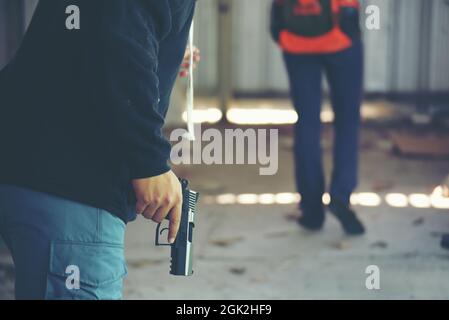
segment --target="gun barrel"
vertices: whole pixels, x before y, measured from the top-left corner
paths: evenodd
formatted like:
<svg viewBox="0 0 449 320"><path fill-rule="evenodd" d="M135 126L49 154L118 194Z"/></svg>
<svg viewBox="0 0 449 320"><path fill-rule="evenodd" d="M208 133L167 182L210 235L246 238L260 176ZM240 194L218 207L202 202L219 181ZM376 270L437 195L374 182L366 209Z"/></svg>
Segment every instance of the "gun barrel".
<svg viewBox="0 0 449 320"><path fill-rule="evenodd" d="M188 189L188 180L181 180L183 192L183 204L180 228L175 242L171 247L171 263L170 274L180 276L191 276L193 273L193 234L195 225L196 211L199 195L197 192Z"/></svg>

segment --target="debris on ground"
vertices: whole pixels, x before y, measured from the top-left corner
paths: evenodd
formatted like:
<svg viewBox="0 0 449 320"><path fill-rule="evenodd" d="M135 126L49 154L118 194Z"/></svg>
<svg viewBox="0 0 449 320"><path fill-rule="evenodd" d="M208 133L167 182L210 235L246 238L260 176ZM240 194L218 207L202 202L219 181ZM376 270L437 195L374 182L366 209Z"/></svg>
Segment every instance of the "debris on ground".
<svg viewBox="0 0 449 320"><path fill-rule="evenodd" d="M331 247L338 250L345 250L351 248L351 246L349 242L344 240L340 240L342 241L338 241L331 244Z"/></svg>
<svg viewBox="0 0 449 320"><path fill-rule="evenodd" d="M412 226L420 226L424 224L425 220L423 217L421 217L419 218L414 220L412 224L414 225Z"/></svg>
<svg viewBox="0 0 449 320"><path fill-rule="evenodd" d="M370 139L364 139L360 144L360 150L364 151L368 151L376 148L376 143Z"/></svg>
<svg viewBox="0 0 449 320"><path fill-rule="evenodd" d="M440 157L445 157L449 156L449 136L446 134L439 134L435 132L418 133L416 132L398 131L396 132L391 132L391 137L393 141L395 151L402 155Z"/></svg>
<svg viewBox="0 0 449 320"><path fill-rule="evenodd" d="M265 238L280 238L285 237L289 235L290 231L279 231L275 232L267 233L265 236Z"/></svg>
<svg viewBox="0 0 449 320"><path fill-rule="evenodd" d="M430 234L431 237L436 238L441 238L445 233L446 232L438 231L432 231Z"/></svg>
<svg viewBox="0 0 449 320"><path fill-rule="evenodd" d="M231 269L229 270L231 274L237 275L241 275L245 274L247 270L246 269L245 267L231 267L233 268L229 268Z"/></svg>
<svg viewBox="0 0 449 320"><path fill-rule="evenodd" d="M380 192L390 190L394 187L394 183L392 181L382 180L377 180L373 182L372 187L372 188L374 192Z"/></svg>
<svg viewBox="0 0 449 320"><path fill-rule="evenodd" d="M286 214L285 215L285 219L288 221L292 222L296 222L301 216L299 212L297 211L292 211L294 212L290 212Z"/></svg>
<svg viewBox="0 0 449 320"><path fill-rule="evenodd" d="M380 240L375 242L370 245L371 248L383 249L387 249L388 247L388 243L386 241Z"/></svg>
<svg viewBox="0 0 449 320"><path fill-rule="evenodd" d="M127 262L128 266L129 266L132 268L139 269L144 268L150 266L159 265L166 262L166 259L141 259L137 260L132 260Z"/></svg>
<svg viewBox="0 0 449 320"><path fill-rule="evenodd" d="M377 143L377 148L382 151L387 152L391 151L394 146L393 142L391 140L385 139L380 139Z"/></svg>
<svg viewBox="0 0 449 320"><path fill-rule="evenodd" d="M240 242L244 240L244 237L240 236L235 237L229 238L217 239L211 240L209 243L215 246L220 247L227 247L231 246L236 243Z"/></svg>
<svg viewBox="0 0 449 320"><path fill-rule="evenodd" d="M259 277L254 277L250 279L250 282L255 283L262 283L267 282L268 278L266 277L262 277L263 276Z"/></svg>
<svg viewBox="0 0 449 320"><path fill-rule="evenodd" d="M441 247L445 249L449 250L449 234L444 234L441 241Z"/></svg>

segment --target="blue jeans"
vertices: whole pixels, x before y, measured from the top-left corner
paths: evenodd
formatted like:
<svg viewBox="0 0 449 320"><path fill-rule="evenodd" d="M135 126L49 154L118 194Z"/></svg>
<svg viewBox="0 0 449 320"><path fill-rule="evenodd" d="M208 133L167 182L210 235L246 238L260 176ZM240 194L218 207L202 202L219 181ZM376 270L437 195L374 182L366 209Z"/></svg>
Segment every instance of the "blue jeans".
<svg viewBox="0 0 449 320"><path fill-rule="evenodd" d="M350 200L350 196L357 184L359 131L360 123L360 109L363 87L363 46L360 40L355 40L352 47L344 51L333 54L311 55L298 55L284 54L284 59L288 73L293 103L299 115L299 119L295 129L295 163L297 188L302 197L302 202L301 206L305 214L322 211L322 196L325 191L325 181L323 172L321 142L321 122L320 117L322 101L322 82L323 72L326 74L330 88L332 105L335 115L334 125L335 129L334 151L333 155L334 165L330 192L332 198L347 204Z"/></svg>
<svg viewBox="0 0 449 320"><path fill-rule="evenodd" d="M127 273L124 255L124 241L125 223L120 219L105 211L53 196L12 186L0 185L0 232L12 254L15 267L16 299L64 299L105 299L110 300L121 299L122 295L123 280Z"/></svg>

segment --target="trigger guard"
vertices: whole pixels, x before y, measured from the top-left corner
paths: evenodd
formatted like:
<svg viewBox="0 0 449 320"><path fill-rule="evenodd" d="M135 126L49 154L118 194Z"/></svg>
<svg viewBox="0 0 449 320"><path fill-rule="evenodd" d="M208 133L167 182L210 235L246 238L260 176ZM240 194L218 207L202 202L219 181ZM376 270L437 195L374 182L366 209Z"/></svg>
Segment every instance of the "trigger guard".
<svg viewBox="0 0 449 320"><path fill-rule="evenodd" d="M162 235L163 232L167 230L169 230L169 228L163 228L161 231L160 229L159 236Z"/></svg>
<svg viewBox="0 0 449 320"><path fill-rule="evenodd" d="M171 246L171 244L167 243L160 243L159 241L159 237L165 230L169 230L169 228L163 228L161 231L161 227L162 223L159 223L156 229L155 245L158 246Z"/></svg>

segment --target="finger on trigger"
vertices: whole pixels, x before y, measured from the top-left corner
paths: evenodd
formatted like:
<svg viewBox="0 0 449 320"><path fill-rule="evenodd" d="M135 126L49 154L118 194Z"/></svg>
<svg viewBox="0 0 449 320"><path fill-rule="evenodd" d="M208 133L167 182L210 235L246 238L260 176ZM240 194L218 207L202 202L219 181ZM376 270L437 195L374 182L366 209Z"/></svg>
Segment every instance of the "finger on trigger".
<svg viewBox="0 0 449 320"><path fill-rule="evenodd" d="M170 212L170 219L169 228L168 241L171 245L172 244L174 243L180 227L181 219L182 209L181 205L176 205L178 206L173 207Z"/></svg>

